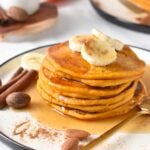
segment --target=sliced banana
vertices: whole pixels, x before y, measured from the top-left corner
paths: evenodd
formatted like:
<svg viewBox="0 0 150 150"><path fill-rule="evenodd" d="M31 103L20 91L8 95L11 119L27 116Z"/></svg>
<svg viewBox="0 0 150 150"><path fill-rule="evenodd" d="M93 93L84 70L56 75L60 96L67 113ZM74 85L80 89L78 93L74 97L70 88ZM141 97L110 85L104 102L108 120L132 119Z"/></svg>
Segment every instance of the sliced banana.
<svg viewBox="0 0 150 150"><path fill-rule="evenodd" d="M92 29L92 32L90 32L100 40L103 41L107 41L108 37L109 36L107 36L103 33L95 29Z"/></svg>
<svg viewBox="0 0 150 150"><path fill-rule="evenodd" d="M75 36L69 39L69 48L74 52L81 52L81 56L89 63L98 66L104 66L110 64L115 61L117 57L117 53L115 50L119 51L122 50L123 46L124 46L123 43L118 40L114 39L95 29L93 29L91 35L83 35Z"/></svg>
<svg viewBox="0 0 150 150"><path fill-rule="evenodd" d="M121 51L123 49L124 45L123 43L118 40L114 39L108 38L108 40L107 40L110 45L116 49L114 50Z"/></svg>
<svg viewBox="0 0 150 150"><path fill-rule="evenodd" d="M95 37L91 35L78 35L80 36L75 36L70 38L69 41L69 48L74 52L80 52L81 50L82 45L88 41L92 40L94 38Z"/></svg>
<svg viewBox="0 0 150 150"><path fill-rule="evenodd" d="M81 49L81 55L87 62L96 66L104 66L110 64L115 61L117 57L117 53L114 48L109 45L106 41L100 41L96 39L94 40L93 40L84 44Z"/></svg>
<svg viewBox="0 0 150 150"><path fill-rule="evenodd" d="M106 41L109 45L110 43L110 47L111 45L114 49L119 51L123 49L124 45L123 43L118 40L112 38L99 31L95 29L92 29L92 34L96 36L100 41Z"/></svg>
<svg viewBox="0 0 150 150"><path fill-rule="evenodd" d="M38 71L40 68L42 62L45 56L44 54L36 53L30 53L23 55L23 56L21 60L21 66L25 69L29 70L33 69Z"/></svg>

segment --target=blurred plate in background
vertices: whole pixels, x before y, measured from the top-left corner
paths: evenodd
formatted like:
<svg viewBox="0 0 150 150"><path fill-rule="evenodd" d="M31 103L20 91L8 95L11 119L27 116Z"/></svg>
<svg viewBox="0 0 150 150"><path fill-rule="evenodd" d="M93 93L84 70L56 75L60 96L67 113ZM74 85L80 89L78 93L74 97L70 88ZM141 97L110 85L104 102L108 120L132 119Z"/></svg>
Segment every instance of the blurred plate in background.
<svg viewBox="0 0 150 150"><path fill-rule="evenodd" d="M126 0L111 0L107 1L103 0L90 0L92 5L98 13L100 15L106 19L114 23L133 30L136 30L141 32L150 33L150 13L146 12L130 3Z"/></svg>

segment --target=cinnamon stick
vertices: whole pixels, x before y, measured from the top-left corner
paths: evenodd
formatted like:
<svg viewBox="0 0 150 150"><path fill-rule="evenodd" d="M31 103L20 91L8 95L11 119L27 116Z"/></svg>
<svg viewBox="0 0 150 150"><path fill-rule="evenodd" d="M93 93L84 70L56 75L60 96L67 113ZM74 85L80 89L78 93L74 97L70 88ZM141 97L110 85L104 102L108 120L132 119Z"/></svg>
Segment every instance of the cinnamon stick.
<svg viewBox="0 0 150 150"><path fill-rule="evenodd" d="M21 67L19 67L15 72L10 79L10 81L15 78L22 72L25 70Z"/></svg>
<svg viewBox="0 0 150 150"><path fill-rule="evenodd" d="M20 74L16 75L16 77L13 77L12 75L12 78L8 81L9 82L4 85L0 87L0 94L5 91L5 90L11 86L22 77L27 73L27 70L22 71ZM15 72L14 76L16 74Z"/></svg>
<svg viewBox="0 0 150 150"><path fill-rule="evenodd" d="M6 98L10 93L15 92L21 91L27 88L37 76L37 71L33 70L28 71L23 77L22 77L16 82L6 90L0 95L0 109L4 108L7 104L6 103Z"/></svg>

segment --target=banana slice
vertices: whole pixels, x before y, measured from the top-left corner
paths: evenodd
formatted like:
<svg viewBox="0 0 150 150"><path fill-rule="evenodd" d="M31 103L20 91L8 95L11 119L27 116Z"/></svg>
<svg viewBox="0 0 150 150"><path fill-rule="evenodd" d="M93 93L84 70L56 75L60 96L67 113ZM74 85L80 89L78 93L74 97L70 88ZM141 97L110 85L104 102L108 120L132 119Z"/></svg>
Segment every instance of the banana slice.
<svg viewBox="0 0 150 150"><path fill-rule="evenodd" d="M74 52L80 52L81 50L82 45L88 41L92 40L94 37L93 35L78 35L80 36L75 36L69 39L69 48Z"/></svg>
<svg viewBox="0 0 150 150"><path fill-rule="evenodd" d="M117 57L117 53L114 48L109 45L106 41L100 41L97 39L90 41L84 44L81 49L81 55L87 62L96 66L104 66L110 64L115 61Z"/></svg>
<svg viewBox="0 0 150 150"><path fill-rule="evenodd" d="M40 68L42 62L45 56L44 54L36 53L30 53L26 54L22 57L21 62L21 66L25 69L29 70L33 69L38 71Z"/></svg>
<svg viewBox="0 0 150 150"><path fill-rule="evenodd" d="M118 40L109 38L107 40L110 45L116 49L114 50L121 51L123 49L124 45L123 43Z"/></svg>
<svg viewBox="0 0 150 150"><path fill-rule="evenodd" d="M92 29L92 32L90 32L100 40L103 41L107 41L108 37L109 36L107 36L103 33L95 29Z"/></svg>
<svg viewBox="0 0 150 150"><path fill-rule="evenodd" d="M114 39L112 39L112 38L97 30L96 29L92 29L92 34L96 36L99 40L104 41L105 41L110 44L110 47L111 45L114 49L119 51L122 50L123 46L124 48L124 44L118 40Z"/></svg>

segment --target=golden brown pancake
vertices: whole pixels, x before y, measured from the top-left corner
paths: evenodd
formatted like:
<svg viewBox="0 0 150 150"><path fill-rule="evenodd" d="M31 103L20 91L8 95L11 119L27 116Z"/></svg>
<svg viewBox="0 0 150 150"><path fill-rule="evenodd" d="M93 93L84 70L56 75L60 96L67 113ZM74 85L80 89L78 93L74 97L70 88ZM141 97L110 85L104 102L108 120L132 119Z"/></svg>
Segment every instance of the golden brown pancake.
<svg viewBox="0 0 150 150"><path fill-rule="evenodd" d="M85 120L100 119L112 117L122 115L130 111L135 107L137 106L137 104L141 102L142 98L145 94L146 92L144 86L139 82L137 89L138 92L135 92L135 94L133 98L128 102L130 103L127 103L109 111L104 112L100 112L90 113L88 112L75 109L73 109L66 107L53 104L51 104L51 107L60 112L67 115L80 119Z"/></svg>
<svg viewBox="0 0 150 150"><path fill-rule="evenodd" d="M110 102L110 98L95 100L94 101L96 101L95 105L88 105L88 101L92 101L94 100L84 100L82 99L86 105L83 106L79 104L80 105L75 105L63 103L65 102L56 98L58 97L53 96L56 94L51 93L50 95L45 91L44 90L39 84L38 86L38 90L44 99L50 103L63 106L66 107L74 109L76 109L88 112L102 112L111 110L124 104L129 103L130 103L130 101L134 95L135 90L137 86L137 82L135 82L131 87L122 93L120 95L113 98L111 98L112 102L110 103L108 102ZM103 106L100 102L102 101L106 103L104 104L103 102ZM77 99L76 99L76 101L78 100L80 103L80 99ZM114 102L114 99L118 101ZM72 101L74 101L73 98ZM120 96L122 95L123 97ZM121 99L116 99L119 98Z"/></svg>
<svg viewBox="0 0 150 150"><path fill-rule="evenodd" d="M69 116L84 120L102 119L116 116L122 115L128 112L135 107L135 103L129 103L131 104L126 104L118 108L114 109L110 111L104 112L99 112L91 113L75 109L71 109L67 107L57 105L53 104L50 104L51 107L54 108L55 111L59 111L59 112Z"/></svg>
<svg viewBox="0 0 150 150"><path fill-rule="evenodd" d="M47 86L47 89L54 89L58 91L59 93L64 95L69 96L80 98L91 98L108 97L116 95L120 93L128 87L129 87L131 83L127 83L113 87L99 88L101 87L93 87L83 84L79 82L67 79L61 78L58 77L52 74L48 74L50 73L45 70L47 69L41 69L41 71L39 73L40 79L39 79L42 85Z"/></svg>
<svg viewBox="0 0 150 150"><path fill-rule="evenodd" d="M135 82L127 89L123 91L123 92L116 96L108 98L91 99L82 99L69 97L62 95L61 95L55 91L50 89L51 90L47 90L38 80L37 86L38 90L41 94L45 95L44 98L45 99L50 102L59 104L60 105L69 106L71 105L76 106L80 106L84 107L89 106L101 105L102 106L111 105L121 102L125 101L127 99L131 99L133 96L136 88L137 82ZM55 100L55 103L51 98L52 96Z"/></svg>
<svg viewBox="0 0 150 150"><path fill-rule="evenodd" d="M115 86L127 83L132 82L141 78L142 76L143 75L139 75L137 76L132 77L130 78L118 79L114 79L110 80L112 79L108 80L90 80L82 79L78 80L81 81L83 83L90 85L90 86L103 87L111 86Z"/></svg>
<svg viewBox="0 0 150 150"><path fill-rule="evenodd" d="M143 74L136 76L125 78L113 79L109 79L105 80L107 79L103 80L105 79L100 80L100 79L95 80L89 79L91 80L85 79L77 78L67 75L64 73L55 69L53 65L52 65L45 59L42 64L43 64L43 65L47 70L48 71L51 73L53 72L54 74L64 78L66 77L66 78L74 80L79 81L88 85L92 86L101 87L114 86L123 84L129 82L131 82L138 79L142 77Z"/></svg>
<svg viewBox="0 0 150 150"><path fill-rule="evenodd" d="M145 11L146 11L150 12L150 0L127 0L130 2L134 5L144 10Z"/></svg>
<svg viewBox="0 0 150 150"><path fill-rule="evenodd" d="M69 49L68 42L67 42L53 46L49 48L47 58L48 60L56 69L57 70L65 73L76 78L89 79L110 79L125 78L130 77L137 76L143 73L144 72L145 64L142 60L139 59L136 55L129 47L125 46L122 50L118 52L117 60L111 64L104 67L98 66L99 67L90 64L86 61L84 60L80 54L81 53L73 52Z"/></svg>

